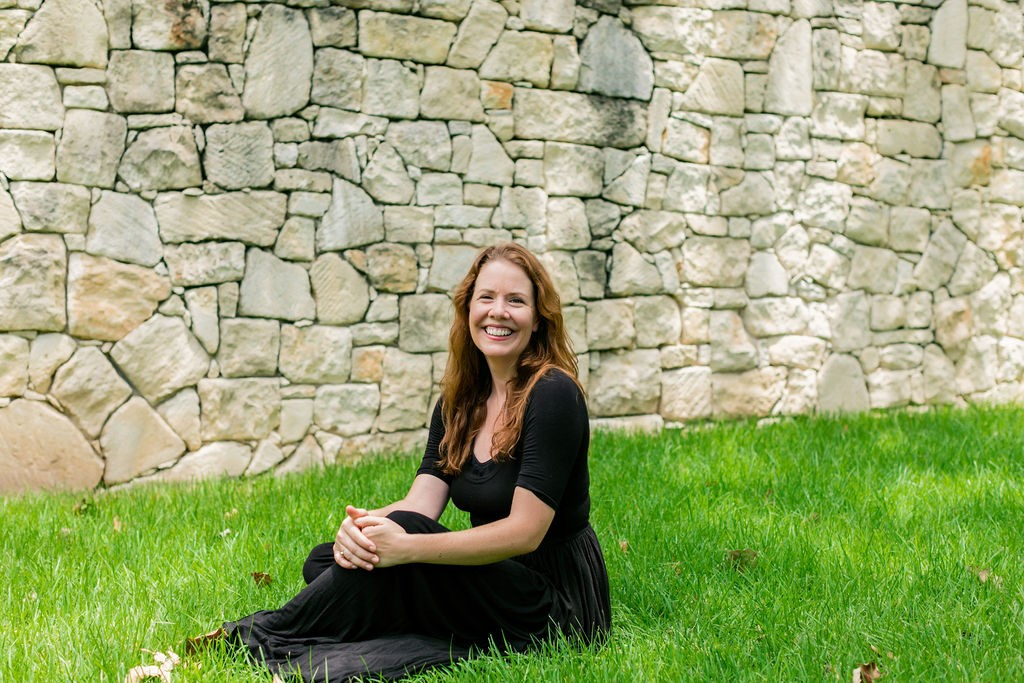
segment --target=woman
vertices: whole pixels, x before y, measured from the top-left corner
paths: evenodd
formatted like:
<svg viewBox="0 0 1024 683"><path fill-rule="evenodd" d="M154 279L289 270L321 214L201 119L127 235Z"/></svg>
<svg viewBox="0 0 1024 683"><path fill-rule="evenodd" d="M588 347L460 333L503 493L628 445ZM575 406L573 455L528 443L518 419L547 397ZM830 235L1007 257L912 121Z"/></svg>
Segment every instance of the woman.
<svg viewBox="0 0 1024 683"><path fill-rule="evenodd" d="M391 678L455 660L492 646L502 651L520 651L560 633L588 642L602 639L610 625L607 574L597 538L589 524L588 417L556 291L538 259L519 244L505 243L482 249L455 293L448 365L442 382L442 396L433 413L424 457L406 497L375 511L348 506L334 543L314 547L302 570L308 586L279 610L260 612L223 626L227 634L245 644L253 656L278 672L298 671L306 680L340 680L369 673ZM470 514L472 528L451 532L437 522L449 500Z"/></svg>

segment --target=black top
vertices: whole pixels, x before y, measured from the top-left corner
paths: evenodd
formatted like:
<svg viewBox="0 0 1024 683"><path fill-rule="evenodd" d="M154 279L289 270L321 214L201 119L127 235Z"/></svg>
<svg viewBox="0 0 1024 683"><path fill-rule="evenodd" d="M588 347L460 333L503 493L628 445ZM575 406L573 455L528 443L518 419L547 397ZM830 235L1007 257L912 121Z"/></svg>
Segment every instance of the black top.
<svg viewBox="0 0 1024 683"><path fill-rule="evenodd" d="M554 369L537 382L527 400L521 436L511 459L501 463L491 460L480 462L472 455L461 473L455 477L444 475L437 467L439 445L445 433L439 402L433 413L424 457L417 473L436 475L449 484L451 500L459 509L469 512L472 526L476 526L507 517L510 512L514 490L517 486L531 491L556 512L542 545L566 538L588 526L590 505L587 454L589 443L589 423L585 400L579 388L566 373Z"/></svg>

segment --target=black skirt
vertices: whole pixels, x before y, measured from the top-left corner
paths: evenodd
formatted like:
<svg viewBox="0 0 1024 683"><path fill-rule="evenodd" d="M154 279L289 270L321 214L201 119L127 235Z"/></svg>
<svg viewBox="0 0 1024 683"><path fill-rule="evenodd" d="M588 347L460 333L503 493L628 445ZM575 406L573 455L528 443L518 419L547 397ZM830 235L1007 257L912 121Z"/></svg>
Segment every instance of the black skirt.
<svg viewBox="0 0 1024 683"><path fill-rule="evenodd" d="M603 640L611 624L607 572L595 532L588 526L568 538L546 543L529 555L481 566L411 564L370 571L343 568L334 563L331 543L315 546L302 571L308 584L296 597L277 610L261 611L224 626L230 637L244 644L252 657L276 673L298 675L307 681L337 682L368 675L393 679L469 657L493 647L500 651L523 651L560 633L586 643ZM399 511L388 516L410 533L440 533L448 530L435 521L418 513Z"/></svg>

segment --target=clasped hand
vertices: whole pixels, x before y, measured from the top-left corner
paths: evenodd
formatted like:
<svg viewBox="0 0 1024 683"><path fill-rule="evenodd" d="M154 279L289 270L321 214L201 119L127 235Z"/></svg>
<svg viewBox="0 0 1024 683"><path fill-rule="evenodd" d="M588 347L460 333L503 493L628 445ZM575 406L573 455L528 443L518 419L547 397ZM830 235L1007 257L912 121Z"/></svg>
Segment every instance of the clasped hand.
<svg viewBox="0 0 1024 683"><path fill-rule="evenodd" d="M402 527L388 518L369 515L367 510L348 505L346 509L346 516L337 532L333 550L336 563L343 568L371 570L376 567L383 568L403 563L400 553L401 539L407 534Z"/></svg>

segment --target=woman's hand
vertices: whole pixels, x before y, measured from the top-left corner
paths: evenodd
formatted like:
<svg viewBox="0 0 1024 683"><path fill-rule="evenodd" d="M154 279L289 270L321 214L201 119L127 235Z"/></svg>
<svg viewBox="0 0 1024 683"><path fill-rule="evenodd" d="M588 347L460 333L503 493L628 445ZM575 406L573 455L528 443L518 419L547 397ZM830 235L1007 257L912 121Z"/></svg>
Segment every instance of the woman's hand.
<svg viewBox="0 0 1024 683"><path fill-rule="evenodd" d="M340 566L346 569L358 569L371 570L380 560L375 543L368 538L356 523L359 520L368 518L368 511L349 505L346 508L346 516L337 533L333 551L335 562Z"/></svg>
<svg viewBox="0 0 1024 683"><path fill-rule="evenodd" d="M378 560L373 564L379 568L384 568L408 563L412 561L407 541L409 536L403 527L387 517L372 516L364 515L354 520L354 524L358 527L369 541L374 544Z"/></svg>

